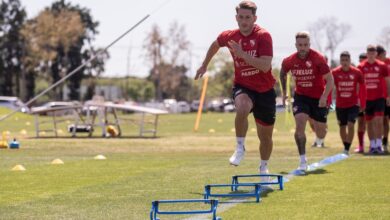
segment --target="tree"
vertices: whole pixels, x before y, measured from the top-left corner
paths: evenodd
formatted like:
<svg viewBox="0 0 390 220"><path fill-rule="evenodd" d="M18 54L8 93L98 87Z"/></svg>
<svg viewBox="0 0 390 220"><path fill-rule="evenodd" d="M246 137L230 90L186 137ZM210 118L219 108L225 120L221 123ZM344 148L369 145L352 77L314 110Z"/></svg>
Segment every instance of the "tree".
<svg viewBox="0 0 390 220"><path fill-rule="evenodd" d="M348 24L339 22L337 18L333 17L325 17L321 18L309 26L309 32L310 30L313 46L323 53L329 52L330 56L331 66L336 66L335 55L336 50L342 41L344 41L351 29L351 26Z"/></svg>
<svg viewBox="0 0 390 220"><path fill-rule="evenodd" d="M79 5L73 5L62 0L57 0L59 1L53 3L50 9L54 14L60 14L64 11L68 11L79 15L83 31L78 34L78 38L75 43L71 45L68 52L63 54L63 49L61 46L56 49L60 52L56 55L64 55L58 57L58 61L64 59L65 65L66 72L72 71L82 64L83 58L83 54L86 50L85 45L89 46L89 51L91 48L91 43L94 39L94 36L98 33L97 28L99 23L93 20L89 9L80 7ZM72 100L80 100L80 87L82 79L84 74L85 68L84 68L72 76L68 79L67 85L70 90L70 94L68 94L68 98ZM64 63L57 63L62 67Z"/></svg>
<svg viewBox="0 0 390 220"><path fill-rule="evenodd" d="M62 11L58 13L53 13L50 9L45 9L35 18L28 21L21 31L22 34L26 40L27 54L24 61L27 71L33 71L39 69L44 73L43 77L45 78L53 83L61 79L68 70L66 55L71 49L72 45L76 44L82 32L84 31L79 14L75 12L67 11ZM62 99L61 88L57 86L51 94L52 98L58 99Z"/></svg>
<svg viewBox="0 0 390 220"><path fill-rule="evenodd" d="M161 100L167 98L185 99L190 91L188 87L190 84L186 75L188 68L189 50L190 44L186 37L184 26L180 26L177 22L173 22L170 26L166 36L165 37L157 25L153 26L151 31L145 40L144 47L146 51L146 57L152 67L148 79L154 83L155 89L155 96L157 100ZM182 91L180 94L176 91Z"/></svg>
<svg viewBox="0 0 390 220"><path fill-rule="evenodd" d="M91 45L97 32L98 22L94 21L90 13L89 9L83 8L78 5L73 5L62 0L58 0L49 7L44 9L37 17L28 21L23 28L22 33L27 41L27 55L25 61L27 69L31 72L39 71L48 81L53 83L59 80L68 73L75 69L101 49L96 49ZM90 77L100 75L104 70L104 63L109 57L108 53L101 53L93 62L82 69L69 78L66 85L71 90L67 97L72 100L80 100L80 87L82 79L85 75ZM62 87L57 87L51 93L51 98L62 99ZM86 98L90 98L94 85L92 82L89 86L89 93Z"/></svg>
<svg viewBox="0 0 390 220"><path fill-rule="evenodd" d="M22 71L22 59L24 51L23 39L20 34L20 30L25 22L26 17L26 13L19 0L2 0L0 4L0 94L10 96L15 95L19 95L21 88L25 88L19 86L19 81Z"/></svg>
<svg viewBox="0 0 390 220"><path fill-rule="evenodd" d="M380 35L378 39L378 43L382 45L388 50L386 51L390 50L390 26L387 26L383 28Z"/></svg>

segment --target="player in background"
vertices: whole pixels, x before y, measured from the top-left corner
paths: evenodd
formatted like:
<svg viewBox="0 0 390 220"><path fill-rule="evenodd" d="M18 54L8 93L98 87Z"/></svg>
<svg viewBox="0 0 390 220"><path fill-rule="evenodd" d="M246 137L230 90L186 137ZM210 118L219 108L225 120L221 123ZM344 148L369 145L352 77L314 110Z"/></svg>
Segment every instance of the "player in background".
<svg viewBox="0 0 390 220"><path fill-rule="evenodd" d="M386 105L390 105L390 100L388 96L385 95L385 90L387 90L387 94L390 94L390 78L388 72L387 66L382 62L376 59L377 55L376 47L370 44L367 48L367 59L360 63L358 67L363 73L365 79L366 85L366 93L367 99L366 104L365 115L367 126L367 130L370 142L370 148L369 152L373 154L378 154L383 153L382 145L383 125L383 118Z"/></svg>
<svg viewBox="0 0 390 220"><path fill-rule="evenodd" d="M364 111L361 110L359 113L358 118L358 127L357 131L358 139L358 145L355 150L355 153L364 153L364 135L366 130L366 126L365 119ZM363 85L360 85L360 96L362 96L366 97L366 89L365 84L361 84ZM365 60L367 59L367 54L365 53L361 53L359 56L359 64Z"/></svg>
<svg viewBox="0 0 390 220"><path fill-rule="evenodd" d="M307 169L306 146L306 137L305 130L309 117L314 119L314 124L315 130L322 142L326 132L326 126L328 110L327 105L328 97L334 84L332 75L329 67L323 56L318 52L310 48L310 36L308 32L298 32L295 37L296 41L295 45L297 50L298 51L283 60L280 72L280 76L283 92L283 103L285 103L286 97L286 76L290 71L296 84L294 96L293 111L296 127L294 136L300 158L300 164L297 170L306 171Z"/></svg>
<svg viewBox="0 0 390 220"><path fill-rule="evenodd" d="M364 84L364 80L362 72L358 68L351 66L351 58L350 53L346 51L341 53L340 58L340 66L332 70L335 85L336 101L336 114L339 126L339 130L340 136L344 146L344 154L349 155L350 146L353 140L354 134L354 126L360 110L364 110L364 106L361 105L361 103L365 103L365 97L362 99L360 99L359 90L360 85Z"/></svg>
<svg viewBox="0 0 390 220"><path fill-rule="evenodd" d="M383 123L383 133L382 142L383 148L385 153L388 153L388 141L389 127L390 107L390 106L386 106L385 111ZM390 75L390 58L387 58L386 55L386 51L383 46L379 45L378 44L376 48L377 52L377 59L383 62L387 67ZM385 92L386 98L388 95L386 89Z"/></svg>

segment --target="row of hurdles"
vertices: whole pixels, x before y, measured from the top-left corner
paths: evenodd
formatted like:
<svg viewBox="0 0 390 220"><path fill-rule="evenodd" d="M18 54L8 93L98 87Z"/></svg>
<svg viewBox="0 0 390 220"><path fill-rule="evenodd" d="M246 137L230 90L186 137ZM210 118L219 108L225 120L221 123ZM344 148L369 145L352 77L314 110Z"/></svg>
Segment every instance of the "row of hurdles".
<svg viewBox="0 0 390 220"><path fill-rule="evenodd" d="M232 176L232 184L215 184L205 185L204 192L204 198L202 199L171 200L157 200L152 202L152 207L150 213L150 220L160 220L159 215L185 215L208 214L212 214L212 220L221 220L221 218L217 216L217 211L219 200L211 199L213 197L255 197L257 203L261 202L261 193L263 189L263 186L270 185L279 185L279 190L284 190L284 185L283 176L276 174L251 174L247 175L238 175ZM210 208L205 209L180 211L178 210L174 211L169 211L161 210L160 204L177 204L179 203L200 203L209 204ZM261 179L259 182L250 182L240 183L238 178L257 178L255 177L265 178L269 180L262 183ZM230 188L231 192L226 194L218 193L213 193L212 190L214 188ZM249 187L254 189L247 193L238 193L239 187ZM272 177L274 180L270 180Z"/></svg>

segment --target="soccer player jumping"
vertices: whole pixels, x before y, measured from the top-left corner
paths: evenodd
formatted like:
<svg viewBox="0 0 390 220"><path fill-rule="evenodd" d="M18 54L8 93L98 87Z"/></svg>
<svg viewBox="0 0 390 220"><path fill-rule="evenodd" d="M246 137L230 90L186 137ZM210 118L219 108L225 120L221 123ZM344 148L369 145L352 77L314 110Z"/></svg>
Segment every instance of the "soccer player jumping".
<svg viewBox="0 0 390 220"><path fill-rule="evenodd" d="M261 160L259 169L261 174L268 174L268 161L271 155L273 145L272 136L276 110L276 94L274 90L275 80L271 72L271 65L273 54L272 38L268 31L261 27L255 24L257 18L256 14L257 6L252 1L242 1L236 8L236 20L238 24L238 29L223 31L211 45L201 66L197 71L195 78L196 80L203 76L212 57L216 54L220 47L226 47L229 49L234 61L235 72L233 93L232 95L236 108L235 126L237 143L235 152L229 160L232 165L238 166L243 158L245 151L245 139L248 127L248 115L253 112L257 128L257 132L260 142L259 148Z"/></svg>

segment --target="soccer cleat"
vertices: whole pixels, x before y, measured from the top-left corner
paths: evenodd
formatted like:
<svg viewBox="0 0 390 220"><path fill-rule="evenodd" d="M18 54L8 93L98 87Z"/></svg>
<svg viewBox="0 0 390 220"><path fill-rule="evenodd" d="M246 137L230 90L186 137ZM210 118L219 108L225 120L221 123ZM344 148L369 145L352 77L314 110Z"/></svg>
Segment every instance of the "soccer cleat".
<svg viewBox="0 0 390 220"><path fill-rule="evenodd" d="M378 149L380 148L370 147L369 152L371 154L379 154L379 153Z"/></svg>
<svg viewBox="0 0 390 220"><path fill-rule="evenodd" d="M325 147L324 143L318 144L315 142L311 145L311 147L324 148Z"/></svg>
<svg viewBox="0 0 390 220"><path fill-rule="evenodd" d="M229 160L231 165L238 166L243 158L244 158L245 153L245 149L244 147L244 151L239 151L235 150L234 154L231 156Z"/></svg>
<svg viewBox="0 0 390 220"><path fill-rule="evenodd" d="M378 154L383 154L384 153L382 147L377 147L376 150Z"/></svg>
<svg viewBox="0 0 390 220"><path fill-rule="evenodd" d="M269 174L269 172L267 168L266 169L262 169L262 167L260 167L260 174ZM270 182L270 177L266 176L268 177L261 177L261 182Z"/></svg>
<svg viewBox="0 0 390 220"><path fill-rule="evenodd" d="M348 156L349 156L349 151L348 150L344 150L343 153L344 154Z"/></svg>
<svg viewBox="0 0 390 220"><path fill-rule="evenodd" d="M297 170L301 171L305 171L304 172L308 170L308 166L307 163L300 163L299 168L298 166Z"/></svg>
<svg viewBox="0 0 390 220"><path fill-rule="evenodd" d="M388 149L388 145L384 145L383 148L383 152L387 154L389 153Z"/></svg>
<svg viewBox="0 0 390 220"><path fill-rule="evenodd" d="M353 151L356 153L364 153L364 150L362 146L360 146L356 147L357 148Z"/></svg>

